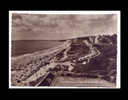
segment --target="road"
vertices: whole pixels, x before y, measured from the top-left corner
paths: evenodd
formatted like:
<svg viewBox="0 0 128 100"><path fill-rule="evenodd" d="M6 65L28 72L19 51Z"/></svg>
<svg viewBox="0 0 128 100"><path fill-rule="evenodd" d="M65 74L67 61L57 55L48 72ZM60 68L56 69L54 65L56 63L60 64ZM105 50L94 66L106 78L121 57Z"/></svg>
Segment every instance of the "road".
<svg viewBox="0 0 128 100"><path fill-rule="evenodd" d="M98 48L93 47L91 43L90 43L86 40L84 41L85 45L89 46L90 48L89 54L79 58L78 61L84 60L85 59L89 59L87 60L89 64L90 60L90 59L100 55L100 51L98 50L96 49Z"/></svg>

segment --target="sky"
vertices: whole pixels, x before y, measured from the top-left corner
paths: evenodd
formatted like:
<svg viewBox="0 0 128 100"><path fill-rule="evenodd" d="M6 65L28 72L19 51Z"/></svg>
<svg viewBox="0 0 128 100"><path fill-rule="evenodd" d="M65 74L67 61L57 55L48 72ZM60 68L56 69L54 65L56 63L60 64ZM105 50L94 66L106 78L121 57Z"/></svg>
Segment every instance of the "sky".
<svg viewBox="0 0 128 100"><path fill-rule="evenodd" d="M13 13L12 16L12 31L11 36L12 34L12 40L60 40L78 37L80 37L97 34L105 34L116 33L117 31L117 15L113 14L80 14L70 14L66 15L62 14L21 14Z"/></svg>

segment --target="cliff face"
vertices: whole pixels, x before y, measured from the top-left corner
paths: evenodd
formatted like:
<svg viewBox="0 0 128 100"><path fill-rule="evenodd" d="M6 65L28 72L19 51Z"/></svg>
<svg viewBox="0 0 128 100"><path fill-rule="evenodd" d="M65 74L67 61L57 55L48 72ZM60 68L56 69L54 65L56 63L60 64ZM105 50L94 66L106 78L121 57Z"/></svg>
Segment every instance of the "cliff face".
<svg viewBox="0 0 128 100"><path fill-rule="evenodd" d="M91 74L95 76L103 77L104 79L109 81L114 82L116 81L116 68L117 50L117 37L116 35L108 36L110 35L105 35L99 36L100 35L96 36L92 36L83 38L72 39L70 43L71 43L69 47L63 51L63 54L61 51L61 55L66 55L65 56L62 56L62 59L58 60L58 62L61 61L65 62L67 61L71 62L73 67L72 72L79 73L87 73ZM63 57L65 58L64 60Z"/></svg>

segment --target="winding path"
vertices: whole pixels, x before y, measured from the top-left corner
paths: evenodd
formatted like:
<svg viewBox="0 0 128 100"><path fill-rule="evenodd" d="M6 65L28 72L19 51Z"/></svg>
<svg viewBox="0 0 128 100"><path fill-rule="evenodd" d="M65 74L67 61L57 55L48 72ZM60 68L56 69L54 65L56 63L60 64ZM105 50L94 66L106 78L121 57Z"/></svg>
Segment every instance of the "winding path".
<svg viewBox="0 0 128 100"><path fill-rule="evenodd" d="M87 55L78 59L80 61L85 59L89 59L88 60L89 63L90 59L100 55L100 51L98 50L96 49L98 48L93 47L91 43L90 43L86 40L83 42L88 46L90 47L90 53Z"/></svg>

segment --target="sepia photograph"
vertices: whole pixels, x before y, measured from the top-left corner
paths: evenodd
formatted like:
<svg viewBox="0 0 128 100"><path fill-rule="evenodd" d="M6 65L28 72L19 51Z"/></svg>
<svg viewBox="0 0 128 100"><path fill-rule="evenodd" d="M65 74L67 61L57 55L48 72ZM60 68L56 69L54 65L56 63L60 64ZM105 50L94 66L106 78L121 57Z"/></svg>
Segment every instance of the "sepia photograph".
<svg viewBox="0 0 128 100"><path fill-rule="evenodd" d="M99 89L104 88L108 89L109 88L120 88L120 43L120 34L121 36L120 27L120 11L9 11L9 88L54 88L82 88L86 89L97 88Z"/></svg>

